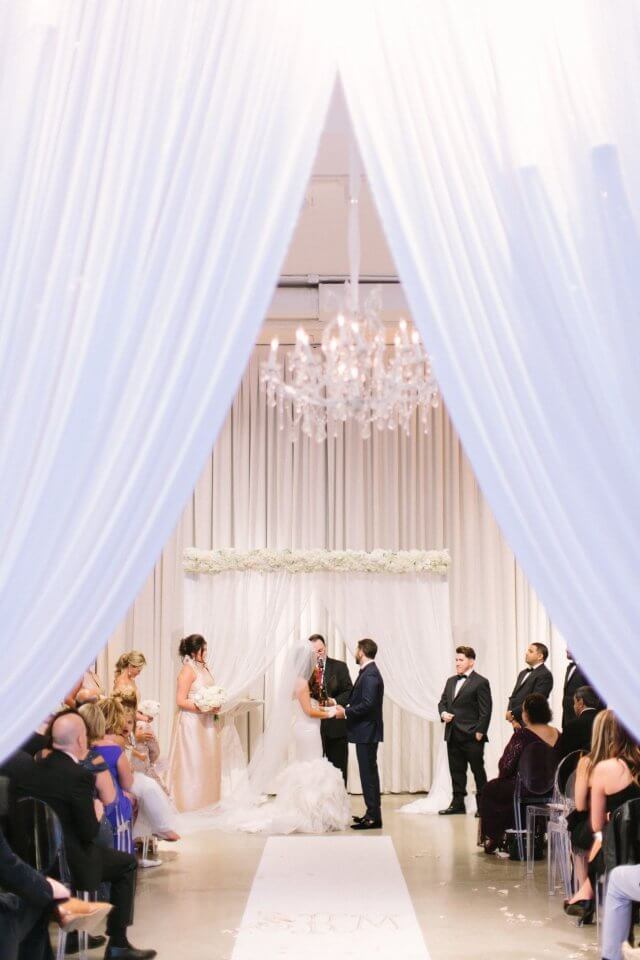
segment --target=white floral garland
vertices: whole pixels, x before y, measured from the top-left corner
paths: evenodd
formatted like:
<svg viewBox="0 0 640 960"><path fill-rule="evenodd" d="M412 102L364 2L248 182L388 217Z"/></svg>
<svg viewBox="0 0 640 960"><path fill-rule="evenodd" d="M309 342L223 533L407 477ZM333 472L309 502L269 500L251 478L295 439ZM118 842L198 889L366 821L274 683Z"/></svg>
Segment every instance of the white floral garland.
<svg viewBox="0 0 640 960"><path fill-rule="evenodd" d="M345 551L329 551L320 549L304 550L278 550L258 549L243 551L228 548L210 551L187 547L183 554L183 568L189 573L215 574L230 571L254 571L269 572L283 569L293 573L334 572L408 574L413 573L447 574L451 561L449 550L433 551L412 550L399 552L378 549L370 552L349 550Z"/></svg>

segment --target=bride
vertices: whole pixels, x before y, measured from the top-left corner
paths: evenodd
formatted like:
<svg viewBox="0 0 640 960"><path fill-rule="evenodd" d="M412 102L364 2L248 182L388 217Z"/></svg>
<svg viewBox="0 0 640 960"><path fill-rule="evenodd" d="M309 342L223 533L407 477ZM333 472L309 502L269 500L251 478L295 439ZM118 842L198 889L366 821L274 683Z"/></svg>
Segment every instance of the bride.
<svg viewBox="0 0 640 960"><path fill-rule="evenodd" d="M271 716L243 781L220 805L220 828L246 832L277 834L304 833L317 834L346 829L351 819L349 802L341 772L323 757L320 727L321 720L335 716L335 704L326 708L320 707L310 688L315 661L313 648L308 646L294 648L289 654L283 667ZM275 794L275 798L267 799L266 794Z"/></svg>

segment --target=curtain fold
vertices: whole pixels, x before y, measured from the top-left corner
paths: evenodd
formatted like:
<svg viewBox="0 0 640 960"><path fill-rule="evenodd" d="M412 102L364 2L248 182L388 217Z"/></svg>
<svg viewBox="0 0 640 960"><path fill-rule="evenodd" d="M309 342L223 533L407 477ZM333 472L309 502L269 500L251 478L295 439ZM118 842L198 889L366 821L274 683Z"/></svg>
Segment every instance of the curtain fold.
<svg viewBox="0 0 640 960"><path fill-rule="evenodd" d="M321 8L288 0L207 3L145 0L134 4L3 4L0 29L5 54L0 75L0 390L0 605L3 641L0 647L0 699L5 719L0 735L1 759L43 718L105 642L148 574L187 499L229 407L268 304L296 220L334 80L335 62L325 43ZM46 664L47 683L34 683Z"/></svg>
<svg viewBox="0 0 640 960"><path fill-rule="evenodd" d="M639 93L640 11L636 3L621 2L614 13L601 2L541 3L529 8L498 2L470 5L433 1L419 5L375 0L348 9L347 33L356 39L340 51L340 71L360 148L389 244L456 428L499 525L557 626L600 691L640 735L640 711L633 672L640 604L636 582L640 561L640 439L636 414L640 403L638 297L640 128L635 119Z"/></svg>

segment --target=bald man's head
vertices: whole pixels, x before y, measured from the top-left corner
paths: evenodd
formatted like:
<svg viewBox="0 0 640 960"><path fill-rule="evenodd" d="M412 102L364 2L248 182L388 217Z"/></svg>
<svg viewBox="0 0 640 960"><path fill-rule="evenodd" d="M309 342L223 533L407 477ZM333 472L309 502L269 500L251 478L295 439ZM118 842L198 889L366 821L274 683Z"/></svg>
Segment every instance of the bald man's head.
<svg viewBox="0 0 640 960"><path fill-rule="evenodd" d="M79 759L83 759L87 752L87 735L85 722L81 716L73 711L59 716L54 721L51 728L51 734L53 748L69 753Z"/></svg>

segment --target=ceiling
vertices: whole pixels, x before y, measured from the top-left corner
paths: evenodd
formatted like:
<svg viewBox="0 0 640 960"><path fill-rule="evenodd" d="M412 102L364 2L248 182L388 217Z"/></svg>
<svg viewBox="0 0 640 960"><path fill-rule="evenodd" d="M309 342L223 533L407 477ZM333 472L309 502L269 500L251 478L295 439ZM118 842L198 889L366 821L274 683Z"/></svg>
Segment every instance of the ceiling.
<svg viewBox="0 0 640 960"><path fill-rule="evenodd" d="M304 280L307 276L340 277L349 275L347 237L349 147L351 136L351 123L341 86L337 83L332 97L312 174L296 228L281 273L281 281ZM360 200L361 254L361 276L366 277L396 278L396 270L386 242L367 182L363 179Z"/></svg>

